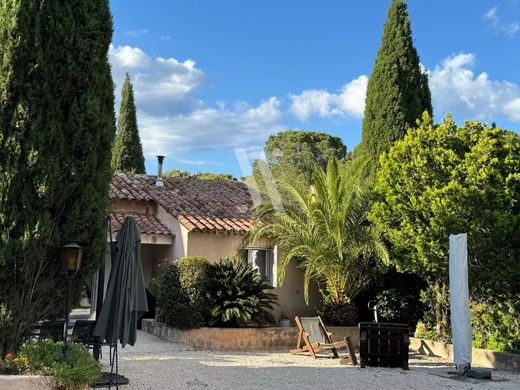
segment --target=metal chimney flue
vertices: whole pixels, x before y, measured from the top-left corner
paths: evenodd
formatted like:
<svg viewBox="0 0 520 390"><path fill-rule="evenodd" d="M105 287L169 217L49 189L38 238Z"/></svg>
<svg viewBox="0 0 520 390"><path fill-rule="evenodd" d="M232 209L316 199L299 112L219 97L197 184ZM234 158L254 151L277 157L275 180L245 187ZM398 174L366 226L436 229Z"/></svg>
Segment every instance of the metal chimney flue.
<svg viewBox="0 0 520 390"><path fill-rule="evenodd" d="M158 155L157 157L158 163L158 170L156 182L156 186L160 187L164 186L163 180L162 179L163 163L165 156Z"/></svg>

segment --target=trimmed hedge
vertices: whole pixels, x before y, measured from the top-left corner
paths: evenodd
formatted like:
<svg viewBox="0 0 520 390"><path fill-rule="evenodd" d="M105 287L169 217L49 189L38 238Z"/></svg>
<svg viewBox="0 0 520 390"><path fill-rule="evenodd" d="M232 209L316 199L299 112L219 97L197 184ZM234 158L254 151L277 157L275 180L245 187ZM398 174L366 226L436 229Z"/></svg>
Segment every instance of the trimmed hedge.
<svg viewBox="0 0 520 390"><path fill-rule="evenodd" d="M207 296L207 292L209 288L210 278L210 269L211 265L205 257L196 257L194 256L181 258L177 260L176 264L179 270L179 277L182 290L188 299L191 312L191 321L192 327L204 326L209 319L209 314L211 305Z"/></svg>
<svg viewBox="0 0 520 390"><path fill-rule="evenodd" d="M191 310L188 296L182 288L180 280L180 272L178 267L174 263L163 267L159 278L156 283L157 301L157 305L167 324L181 329L194 327L192 321Z"/></svg>

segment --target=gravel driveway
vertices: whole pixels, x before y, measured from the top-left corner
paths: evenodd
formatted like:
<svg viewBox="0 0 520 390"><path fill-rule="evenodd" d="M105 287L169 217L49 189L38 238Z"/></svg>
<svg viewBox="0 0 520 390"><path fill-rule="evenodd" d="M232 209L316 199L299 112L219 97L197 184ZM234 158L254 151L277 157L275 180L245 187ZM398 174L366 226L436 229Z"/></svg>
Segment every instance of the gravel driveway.
<svg viewBox="0 0 520 390"><path fill-rule="evenodd" d="M278 352L253 352L245 353L196 351L187 345L170 342L139 331L138 340L135 347L128 346L119 352L119 372L129 378L131 384L121 389L267 389L272 390L295 389L404 389L408 390L415 389L520 389L520 375L503 372L493 372L493 381L480 381L469 379L459 379L448 374L453 368L447 360L416 355L410 355L410 370L379 368L362 368L339 365L338 360L325 358L314 360L305 356L294 356L282 351ZM108 351L104 351L104 365L108 364Z"/></svg>

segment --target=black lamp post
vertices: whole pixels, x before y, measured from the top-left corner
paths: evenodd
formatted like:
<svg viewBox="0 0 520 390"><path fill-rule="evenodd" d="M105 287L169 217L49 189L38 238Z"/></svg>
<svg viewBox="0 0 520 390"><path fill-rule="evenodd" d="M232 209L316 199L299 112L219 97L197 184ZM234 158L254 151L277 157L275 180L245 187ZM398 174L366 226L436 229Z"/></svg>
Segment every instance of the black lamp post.
<svg viewBox="0 0 520 390"><path fill-rule="evenodd" d="M64 327L63 331L64 353L66 356L68 348L68 342L67 338L68 334L68 329L71 299L72 280L75 274L79 271L83 254L83 248L75 243L70 243L59 248L60 250L60 259L67 278L68 287L66 303Z"/></svg>

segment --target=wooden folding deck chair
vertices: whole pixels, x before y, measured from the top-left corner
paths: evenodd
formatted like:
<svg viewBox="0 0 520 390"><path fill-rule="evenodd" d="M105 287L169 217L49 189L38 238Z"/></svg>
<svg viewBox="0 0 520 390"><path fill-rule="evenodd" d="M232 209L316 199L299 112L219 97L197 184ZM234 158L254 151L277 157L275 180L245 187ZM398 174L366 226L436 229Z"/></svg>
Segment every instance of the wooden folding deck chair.
<svg viewBox="0 0 520 390"><path fill-rule="evenodd" d="M349 364L357 365L357 361L352 344L349 336L346 336L344 340L337 342L332 342L332 333L327 331L320 317L295 317L295 321L299 329L296 349L291 350L290 353L296 354L308 352L315 360L317 357L316 353L327 350L332 351L334 358L339 358L338 348L346 348L348 353L348 357L344 358L339 362L342 364Z"/></svg>

